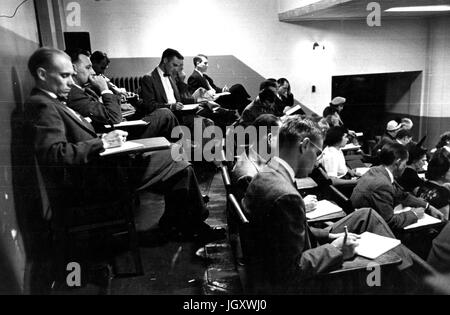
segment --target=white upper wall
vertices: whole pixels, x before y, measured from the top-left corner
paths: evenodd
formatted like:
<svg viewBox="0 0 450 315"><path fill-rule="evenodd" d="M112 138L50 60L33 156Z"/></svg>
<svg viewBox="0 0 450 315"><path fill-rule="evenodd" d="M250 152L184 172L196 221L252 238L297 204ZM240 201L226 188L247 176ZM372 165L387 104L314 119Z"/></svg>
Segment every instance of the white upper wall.
<svg viewBox="0 0 450 315"><path fill-rule="evenodd" d="M365 21L321 21L305 23L298 25L279 22L277 14L279 10L278 0L155 0L151 1L131 0L114 0L116 1L81 2L81 27L66 27L66 31L90 31L93 49L106 51L111 57L159 57L165 48L170 47L177 49L184 55L194 55L198 53L204 53L211 56L218 55L232 55L239 59L264 77L287 77L290 81L296 98L312 109L320 113L331 98L332 75L357 74L425 70L427 62L427 46L428 26L426 20L382 20L382 27L369 27ZM325 46L325 50L312 50L314 41ZM317 86L317 92L313 94L311 90L312 85Z"/></svg>

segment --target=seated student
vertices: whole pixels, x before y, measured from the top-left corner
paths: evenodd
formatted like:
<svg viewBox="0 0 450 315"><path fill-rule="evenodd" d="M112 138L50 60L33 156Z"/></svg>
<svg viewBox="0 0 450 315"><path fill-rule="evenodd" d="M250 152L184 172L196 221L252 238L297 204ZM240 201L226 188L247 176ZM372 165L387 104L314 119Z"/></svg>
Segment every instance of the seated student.
<svg viewBox="0 0 450 315"><path fill-rule="evenodd" d="M444 148L448 150L450 153L450 132L447 132L441 135L439 140L436 146L436 149Z"/></svg>
<svg viewBox="0 0 450 315"><path fill-rule="evenodd" d="M396 137L397 133L401 130L402 126L402 125L398 123L394 120L387 122L386 130L385 132L378 143L377 143L373 149L373 150L376 154L387 144L396 142Z"/></svg>
<svg viewBox="0 0 450 315"><path fill-rule="evenodd" d="M360 178L351 196L351 202L355 208L370 207L379 213L388 224L394 232L406 226L416 223L418 219L422 218L425 212L429 213L433 216L442 219L443 217L442 213L424 200L404 191L402 187L395 180L400 177L405 169L408 158L408 151L403 145L396 143L385 144L379 155L381 166L373 167ZM400 204L406 207L412 207L412 211L394 214L394 208Z"/></svg>
<svg viewBox="0 0 450 315"><path fill-rule="evenodd" d="M437 150L430 162L428 168L426 175L427 180L418 189L416 195L421 198L429 202L433 206L443 213L448 221L450 198L450 153L442 148Z"/></svg>
<svg viewBox="0 0 450 315"><path fill-rule="evenodd" d="M287 111L288 111L294 107L294 97L291 91L291 87L289 81L285 78L281 78L277 80L277 97L275 105L275 112L276 116L281 117L285 115ZM294 114L305 115L304 109L300 109Z"/></svg>
<svg viewBox="0 0 450 315"><path fill-rule="evenodd" d="M252 124L260 115L265 114L274 114L273 108L275 104L276 95L274 91L270 88L266 88L261 91L256 99L245 108L239 121L239 125L246 127Z"/></svg>
<svg viewBox="0 0 450 315"><path fill-rule="evenodd" d="M450 274L450 224L447 224L440 233L433 241L433 244L427 260L428 263L439 272L445 274Z"/></svg>
<svg viewBox="0 0 450 315"><path fill-rule="evenodd" d="M90 59L92 63L92 68L97 76L101 76L107 81L108 87L114 94L119 95L122 99L126 99L127 95L127 91L123 88L119 88L112 83L109 78L106 77L105 72L108 67L109 67L110 61L106 53L100 51L96 51L90 55Z"/></svg>
<svg viewBox="0 0 450 315"><path fill-rule="evenodd" d="M94 122L94 126L116 124L122 122L122 116L119 98L112 93L109 89L106 80L101 76L96 76L93 70L89 52L79 49L69 52L73 66L76 71L73 77L74 83L68 96L67 103L68 106L83 116L90 119ZM176 117L168 110L157 110L150 115L142 118L149 123L141 137L143 138L160 137L166 137L169 141L172 137L172 129L179 125ZM94 87L101 92L101 96L97 95L90 87Z"/></svg>
<svg viewBox="0 0 450 315"><path fill-rule="evenodd" d="M409 130L403 129L403 128L399 130L395 137L396 141L401 144L405 146L412 142L412 136Z"/></svg>
<svg viewBox="0 0 450 315"><path fill-rule="evenodd" d="M419 177L418 173L424 170L428 165L427 160L427 150L421 147L417 147L416 145L410 144L407 146L409 155L407 165L402 175L399 177L398 182L405 190L415 195L416 195L418 188L423 185L424 181Z"/></svg>
<svg viewBox="0 0 450 315"><path fill-rule="evenodd" d="M347 131L344 127L332 127L327 131L324 143L325 148L318 162L322 165L330 178L331 178L334 185L356 185L358 174L354 171L346 166L346 163L342 148L346 146L348 142Z"/></svg>
<svg viewBox="0 0 450 315"><path fill-rule="evenodd" d="M216 99L216 102L225 108L237 110L240 114L248 103L244 102L250 97L245 89L242 85L235 85L231 88L225 87L221 88L217 87L212 80L206 73L208 69L208 63L209 65L208 57L202 54L198 54L193 60L195 69L188 79L189 93L194 94L199 88L203 88L215 95L217 93L227 92L231 95L223 95Z"/></svg>
<svg viewBox="0 0 450 315"><path fill-rule="evenodd" d="M252 271L253 279L261 293L281 294L286 293L300 293L304 288L303 281L318 274L338 269L344 261L353 258L360 233L367 231L377 234L392 237L392 232L380 216L371 209L360 209L325 230L309 227L306 219L304 202L295 185L295 178L307 177L313 169L322 146L322 134L314 123L309 120L301 120L298 115L287 119L283 124L279 133L279 156L275 156L255 177L250 184L243 200L243 206L250 220L249 233L254 240L254 245L249 248L247 268ZM411 266L411 261L405 256L402 269ZM344 242L344 226L347 226L350 232L346 242ZM402 247L396 247L395 251L404 256Z"/></svg>
<svg viewBox="0 0 450 315"><path fill-rule="evenodd" d="M266 164L269 159L275 154L277 149L276 140L281 122L277 117L271 114L263 114L256 119L250 127L256 127L256 139L249 139L250 141L249 145L244 152L238 156L235 166L233 168L231 175L231 179L236 188L235 193L238 200L241 200L249 184L253 178Z"/></svg>
<svg viewBox="0 0 450 315"><path fill-rule="evenodd" d="M28 68L35 80L35 87L25 105L25 118L29 144L34 150L43 177L55 220L61 219L63 209L110 200L112 191L122 186L123 176L117 172L116 159L102 159L99 154L109 148L121 146L127 135L124 131L116 130L98 137L92 126L80 114L66 106L64 101L70 93L73 83L74 70L70 57L62 51L51 48L40 48L29 59ZM131 184L137 191L151 187L161 189L165 195L165 211L159 222L161 229L168 235L181 233L186 237L196 237L200 240L206 241L224 238L224 231L215 230L204 222L208 215L208 211L204 204L192 166L178 157L175 161L169 153L164 160L164 164L155 163L151 154L145 154L139 159L133 161L133 167L127 170L130 179L135 179Z"/></svg>
<svg viewBox="0 0 450 315"><path fill-rule="evenodd" d="M331 114L336 114L339 122L339 126L344 124L341 119L340 115L344 107L346 100L344 97L335 97L330 103L328 107L325 108L323 113L323 117L326 117Z"/></svg>

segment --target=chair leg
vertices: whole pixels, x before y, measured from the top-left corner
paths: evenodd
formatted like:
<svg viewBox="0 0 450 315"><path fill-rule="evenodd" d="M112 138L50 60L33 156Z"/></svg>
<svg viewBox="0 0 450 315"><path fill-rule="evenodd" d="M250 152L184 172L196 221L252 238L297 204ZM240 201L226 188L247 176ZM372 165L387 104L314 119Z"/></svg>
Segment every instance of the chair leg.
<svg viewBox="0 0 450 315"><path fill-rule="evenodd" d="M134 264L135 264L136 276L140 276L144 274L142 261L140 251L137 233L135 227L134 222L130 222L128 225L128 230L130 241L130 250L133 256Z"/></svg>

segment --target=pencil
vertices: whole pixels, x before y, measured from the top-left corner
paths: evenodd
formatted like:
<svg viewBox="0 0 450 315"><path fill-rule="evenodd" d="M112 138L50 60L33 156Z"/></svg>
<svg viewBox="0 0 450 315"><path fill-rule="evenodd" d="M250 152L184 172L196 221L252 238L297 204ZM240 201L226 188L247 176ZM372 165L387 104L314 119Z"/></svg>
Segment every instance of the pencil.
<svg viewBox="0 0 450 315"><path fill-rule="evenodd" d="M348 229L346 225L344 228L345 229L345 233L343 245L345 245L347 241L348 235Z"/></svg>

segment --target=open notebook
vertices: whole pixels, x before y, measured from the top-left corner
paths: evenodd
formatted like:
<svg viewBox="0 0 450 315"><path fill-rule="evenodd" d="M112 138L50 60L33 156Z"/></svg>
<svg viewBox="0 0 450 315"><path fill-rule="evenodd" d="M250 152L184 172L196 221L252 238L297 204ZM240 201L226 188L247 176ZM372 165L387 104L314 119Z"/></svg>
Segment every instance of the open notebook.
<svg viewBox="0 0 450 315"><path fill-rule="evenodd" d="M114 148L106 149L104 152L100 153L100 156L106 156L115 154L120 153L126 152L134 150L138 148L144 147L144 145L139 143L131 142L133 141L129 141L124 143L123 142L122 146Z"/></svg>
<svg viewBox="0 0 450 315"><path fill-rule="evenodd" d="M316 210L313 211L306 214L306 218L310 220L314 219L328 215L335 213L341 212L342 210L343 209L327 200L322 200L317 202L317 206Z"/></svg>
<svg viewBox="0 0 450 315"><path fill-rule="evenodd" d="M364 232L364 233L360 235L361 237L356 248L356 253L361 256L365 257L369 259L375 259L381 255L396 247L401 244L400 240L395 239L382 236L368 232Z"/></svg>
<svg viewBox="0 0 450 315"><path fill-rule="evenodd" d="M409 230L420 227L436 224L441 222L442 221L438 219L431 216L427 214L424 214L423 218L419 219L416 223L410 225L403 228L405 230ZM411 211L411 207L406 207L404 208L400 205L395 208L394 209L394 214L398 214L404 212Z"/></svg>

